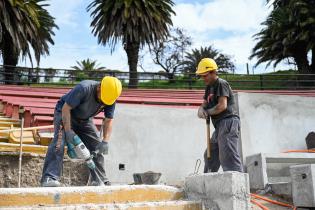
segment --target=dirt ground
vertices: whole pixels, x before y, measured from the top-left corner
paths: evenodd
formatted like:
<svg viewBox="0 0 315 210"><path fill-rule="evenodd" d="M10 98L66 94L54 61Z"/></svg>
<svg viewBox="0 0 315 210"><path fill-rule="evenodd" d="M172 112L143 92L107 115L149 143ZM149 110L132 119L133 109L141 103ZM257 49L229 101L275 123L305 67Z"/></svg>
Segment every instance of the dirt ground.
<svg viewBox="0 0 315 210"><path fill-rule="evenodd" d="M40 184L41 175L44 162L44 157L39 155L29 154L25 153L27 154L23 154L22 161L21 187L38 187ZM0 152L0 188L10 188L18 186L18 173L19 157L18 153L6 152ZM88 170L85 165L84 161L79 160L75 160L65 159L64 162L63 175L61 178L61 182L68 186L70 185L75 186L82 186L86 185L88 178Z"/></svg>

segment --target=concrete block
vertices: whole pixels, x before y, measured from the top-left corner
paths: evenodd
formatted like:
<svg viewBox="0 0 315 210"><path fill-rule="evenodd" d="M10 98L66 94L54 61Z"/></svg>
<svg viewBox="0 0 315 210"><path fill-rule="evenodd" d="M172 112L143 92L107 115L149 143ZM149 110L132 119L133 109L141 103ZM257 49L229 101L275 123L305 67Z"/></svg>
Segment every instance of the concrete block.
<svg viewBox="0 0 315 210"><path fill-rule="evenodd" d="M290 167L291 178L292 180L292 184L293 202L295 206L302 207L315 207L315 164L306 164L304 165L299 165Z"/></svg>
<svg viewBox="0 0 315 210"><path fill-rule="evenodd" d="M246 157L246 168L249 175L250 189L264 189L267 184L278 182L290 182L291 178L290 179L289 168L290 166L300 164L315 163L315 153L274 153L276 154L270 153L271 154L265 153L261 153L253 155Z"/></svg>
<svg viewBox="0 0 315 210"><path fill-rule="evenodd" d="M34 206L43 205L45 206L50 205L65 205L94 204L106 204L119 203L161 201L174 201L183 198L183 190L174 187L162 185L142 185L128 186L123 185L119 186L93 187L77 187L35 188L0 188L0 207Z"/></svg>
<svg viewBox="0 0 315 210"><path fill-rule="evenodd" d="M274 183L270 184L272 192L275 194L283 196L287 198L292 198L292 183L290 182L281 182L277 183Z"/></svg>
<svg viewBox="0 0 315 210"><path fill-rule="evenodd" d="M223 172L219 173L209 173L200 175L196 175L192 176L186 178L185 183L185 193L189 200L201 200L205 209L214 210L222 210L226 209L233 210L240 210L238 209L246 210L250 208L250 200L249 181L248 174L236 172Z"/></svg>
<svg viewBox="0 0 315 210"><path fill-rule="evenodd" d="M154 202L126 203L104 204L91 204L69 205L63 205L43 206L21 207L0 208L3 210L128 210L183 210L202 210L202 206L200 202L192 201L185 201L179 200L177 201L170 201Z"/></svg>
<svg viewBox="0 0 315 210"><path fill-rule="evenodd" d="M247 173L249 174L249 178L250 188L253 189L264 189L266 185L268 182L267 171L266 169L267 167L264 154L260 153L261 154L252 155L247 157L246 160L246 165Z"/></svg>

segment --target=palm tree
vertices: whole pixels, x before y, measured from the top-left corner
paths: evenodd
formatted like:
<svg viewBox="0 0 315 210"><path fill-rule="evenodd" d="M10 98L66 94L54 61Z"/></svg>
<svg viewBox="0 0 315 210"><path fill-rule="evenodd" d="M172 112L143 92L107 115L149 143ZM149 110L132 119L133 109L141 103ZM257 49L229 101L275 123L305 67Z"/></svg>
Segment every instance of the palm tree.
<svg viewBox="0 0 315 210"><path fill-rule="evenodd" d="M28 57L32 63L31 49L33 52L38 65L39 64L41 55L49 55L49 44L54 44L52 37L54 34L53 29L58 28L54 21L54 19L44 7L49 6L42 0L31 0L27 1L23 0L2 0L0 3L0 29L2 39L0 41L0 49L3 59L3 63L5 66L5 78L8 82L13 81L14 69L20 57L24 59Z"/></svg>
<svg viewBox="0 0 315 210"><path fill-rule="evenodd" d="M91 21L92 32L98 39L98 43L104 45L109 44L113 50L117 42L121 40L127 55L130 75L129 78L129 87L133 88L137 87L137 66L140 47L147 45L152 46L157 44L161 41L166 38L169 32L169 26L172 25L171 15L176 13L171 9L174 4L172 0L95 0L88 6L87 10L91 11L92 23Z"/></svg>
<svg viewBox="0 0 315 210"><path fill-rule="evenodd" d="M220 71L224 72L228 72L229 71L234 73L235 69L235 64L231 61L231 57L228 55L223 54L212 46L211 46L203 48L202 46L200 49L193 49L190 53L186 53L184 64L183 71L191 76L195 74L196 69L201 59L206 58L211 58L215 60L218 66Z"/></svg>
<svg viewBox="0 0 315 210"><path fill-rule="evenodd" d="M275 66L285 59L293 59L300 73L315 73L315 12L313 8L315 7L315 0L274 0L273 5L274 9L262 24L264 28L254 36L258 41L254 48L250 58L257 57L258 59L256 66L264 62L267 62L267 66L273 62ZM311 50L312 52L312 58L309 62L308 55Z"/></svg>
<svg viewBox="0 0 315 210"><path fill-rule="evenodd" d="M70 67L78 72L75 72L83 75L83 74L87 75L90 78L97 78L102 76L96 71L101 71L107 69L104 67L98 65L96 60L90 60L88 57L88 59L80 61L76 61L77 65L75 66ZM73 74L71 71L69 74L71 76L78 76L77 74ZM82 71L81 73L79 72Z"/></svg>

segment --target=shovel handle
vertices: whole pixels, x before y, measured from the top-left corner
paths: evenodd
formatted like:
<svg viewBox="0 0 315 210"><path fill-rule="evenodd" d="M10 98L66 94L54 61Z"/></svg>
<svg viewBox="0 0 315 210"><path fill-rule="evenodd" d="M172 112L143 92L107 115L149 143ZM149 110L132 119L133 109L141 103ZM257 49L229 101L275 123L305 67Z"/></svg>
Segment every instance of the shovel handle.
<svg viewBox="0 0 315 210"><path fill-rule="evenodd" d="M210 159L210 155L211 155L210 151L211 147L210 140L211 142L210 133L210 120L209 116L206 120L206 125L207 129L206 133L207 131L206 135L207 133L206 137L207 135L207 158Z"/></svg>

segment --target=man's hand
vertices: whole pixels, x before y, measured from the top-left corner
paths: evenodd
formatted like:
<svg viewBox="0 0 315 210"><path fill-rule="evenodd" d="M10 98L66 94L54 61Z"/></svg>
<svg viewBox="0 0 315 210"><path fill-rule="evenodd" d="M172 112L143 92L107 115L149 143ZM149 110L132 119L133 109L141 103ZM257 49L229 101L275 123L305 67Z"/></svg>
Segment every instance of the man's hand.
<svg viewBox="0 0 315 210"><path fill-rule="evenodd" d="M109 146L108 142L103 141L99 143L96 148L95 151L96 154L102 154L106 155L108 154Z"/></svg>
<svg viewBox="0 0 315 210"><path fill-rule="evenodd" d="M76 135L74 131L72 130L67 130L69 131L65 131L65 140L69 143L73 144L73 140L75 135Z"/></svg>
<svg viewBox="0 0 315 210"><path fill-rule="evenodd" d="M198 117L202 119L207 119L209 115L208 116L208 112L204 109L205 108L201 105L198 110Z"/></svg>

